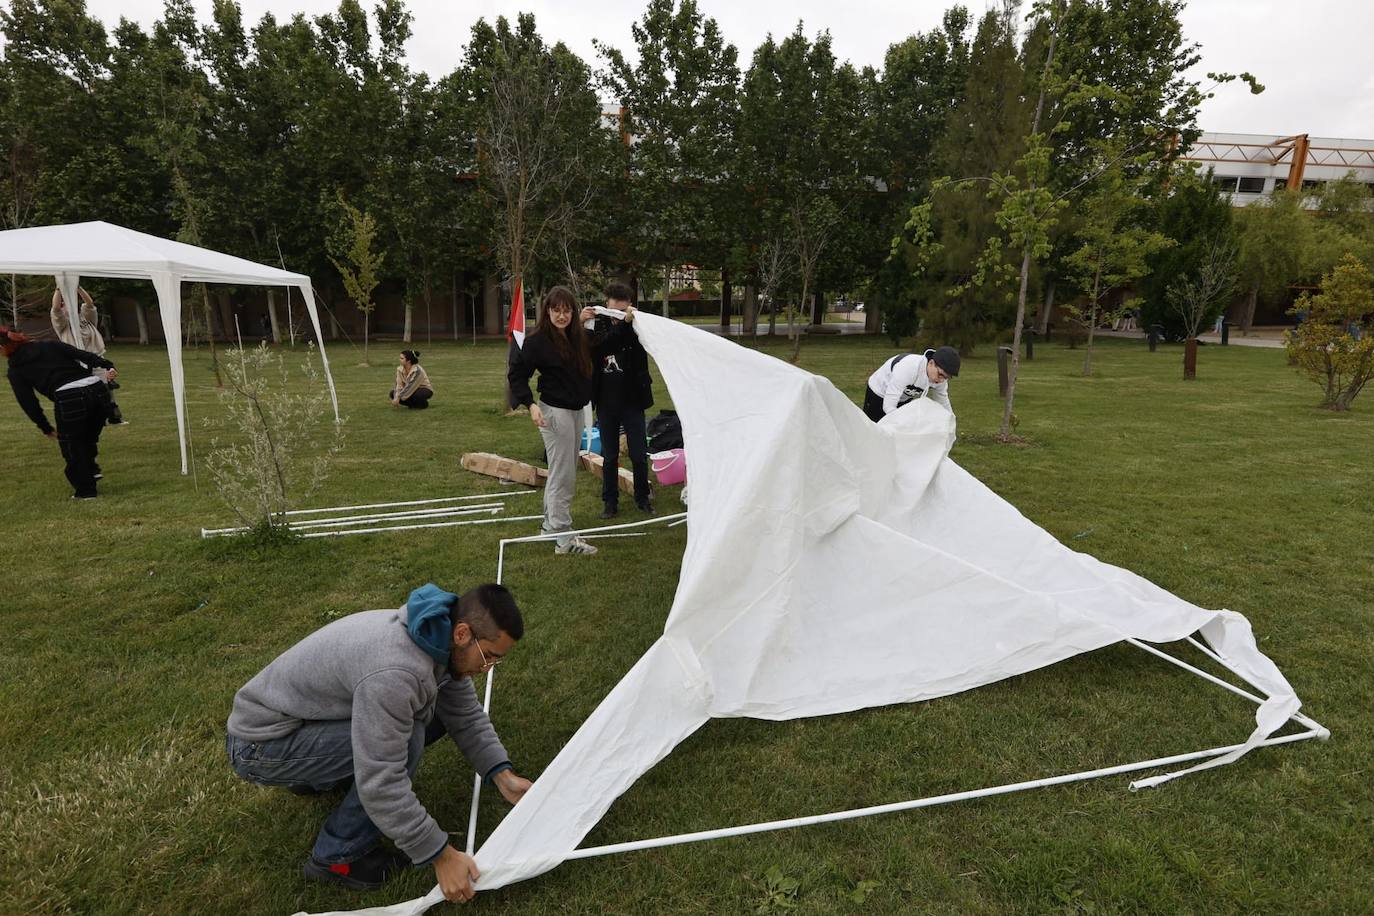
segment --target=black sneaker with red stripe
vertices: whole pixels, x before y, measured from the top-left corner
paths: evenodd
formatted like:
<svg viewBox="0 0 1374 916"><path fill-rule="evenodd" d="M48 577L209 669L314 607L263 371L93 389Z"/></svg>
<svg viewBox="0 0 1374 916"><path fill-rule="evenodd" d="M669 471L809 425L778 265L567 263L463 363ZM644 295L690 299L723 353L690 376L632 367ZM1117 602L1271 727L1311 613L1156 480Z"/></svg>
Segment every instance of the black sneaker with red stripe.
<svg viewBox="0 0 1374 916"><path fill-rule="evenodd" d="M331 864L319 861L312 855L303 866L303 873L307 877L324 882L339 884L354 890L374 890L379 888L388 880L411 864L408 857L398 850L380 845L352 862Z"/></svg>

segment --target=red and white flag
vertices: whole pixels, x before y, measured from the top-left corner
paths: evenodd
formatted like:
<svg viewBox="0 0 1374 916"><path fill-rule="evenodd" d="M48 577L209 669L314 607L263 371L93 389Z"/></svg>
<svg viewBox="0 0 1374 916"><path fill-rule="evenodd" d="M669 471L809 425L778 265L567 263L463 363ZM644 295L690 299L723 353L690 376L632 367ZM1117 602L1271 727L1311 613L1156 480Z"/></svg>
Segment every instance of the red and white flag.
<svg viewBox="0 0 1374 916"><path fill-rule="evenodd" d="M523 341L525 337L525 315L522 286L522 282L518 278L515 282L512 304L508 322L508 330L507 337L508 341L513 339L517 347L523 347Z"/></svg>

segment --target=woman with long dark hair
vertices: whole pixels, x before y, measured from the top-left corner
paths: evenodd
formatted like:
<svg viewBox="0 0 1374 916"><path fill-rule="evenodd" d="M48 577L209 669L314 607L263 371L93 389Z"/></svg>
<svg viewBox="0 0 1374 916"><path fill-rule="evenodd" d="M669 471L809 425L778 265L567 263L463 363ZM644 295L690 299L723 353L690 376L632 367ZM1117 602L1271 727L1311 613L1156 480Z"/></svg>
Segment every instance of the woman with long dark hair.
<svg viewBox="0 0 1374 916"><path fill-rule="evenodd" d="M408 350L401 351L390 397L392 406L403 406L413 409L426 409L433 394L433 389L426 372L419 364L420 360L420 351Z"/></svg>
<svg viewBox="0 0 1374 916"><path fill-rule="evenodd" d="M596 554L596 547L572 534L571 503L575 488L583 409L589 403L592 390L591 344L579 319L579 308L572 290L556 285L545 294L536 328L512 354L508 374L513 403L528 406L532 422L539 428L547 454L549 474L544 492L544 533L560 533L554 552L561 554ZM538 402L531 392L530 379L538 372Z"/></svg>

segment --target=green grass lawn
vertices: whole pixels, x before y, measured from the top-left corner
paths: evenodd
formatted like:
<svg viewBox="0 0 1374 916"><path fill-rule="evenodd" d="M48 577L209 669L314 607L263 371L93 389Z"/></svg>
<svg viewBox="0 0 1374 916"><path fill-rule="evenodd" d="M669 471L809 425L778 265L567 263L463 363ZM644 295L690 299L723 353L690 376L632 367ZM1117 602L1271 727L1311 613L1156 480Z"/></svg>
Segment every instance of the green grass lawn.
<svg viewBox="0 0 1374 916"><path fill-rule="evenodd" d="M1005 912L1350 913L1374 911L1372 592L1374 588L1374 392L1344 416L1315 409L1320 390L1285 365L1282 350L1203 347L1196 382L1181 381L1181 348L1100 341L1094 378L1080 377L1081 352L1043 343L1023 369L1016 408L1030 448L992 445L1001 407L990 346L968 359L950 391L962 431L952 457L1069 546L1138 572L1198 605L1239 610L1332 739L1257 751L1235 764L1132 795L1121 777L839 824L569 863L544 876L480 897L474 907L486 913L1001 913ZM232 522L201 476L180 477L165 354L154 348L116 347L127 426L104 433L100 500L72 503L54 443L41 437L11 401L0 413L10 470L0 501L8 555L0 646L0 912L283 914L388 903L427 892L433 872L419 869L374 894L358 895L305 882L298 869L333 801L256 788L235 778L224 759L223 727L234 691L275 655L331 619L356 610L398 606L414 586L432 580L455 591L494 577L497 538L535 532L534 522L311 540L264 553L232 540L201 541L198 529ZM1129 646L1119 646L964 694L928 703L784 723L713 721L627 792L587 840L599 844L877 804L1099 767L1236 742L1251 730L1253 706ZM663 627L687 535L684 526L603 544L596 558L556 558L546 545L512 547L504 576L527 611L527 636L500 673L494 718L520 770L534 777ZM478 449L538 462L541 443L528 420L499 410L504 342L422 346L438 394L428 413L389 408L394 345L375 345L370 367L347 345L330 346L349 440L315 506L491 492L497 484L459 469L459 454ZM893 351L884 339L806 339L801 362L859 400L869 371ZM471 774L447 742L426 755L417 791L442 824L462 834ZM209 443L201 420L217 411L207 353L186 353L195 449ZM574 521L595 524L600 484L581 473ZM491 831L504 805L489 792L480 830ZM663 490L658 505L673 511L677 493Z"/></svg>

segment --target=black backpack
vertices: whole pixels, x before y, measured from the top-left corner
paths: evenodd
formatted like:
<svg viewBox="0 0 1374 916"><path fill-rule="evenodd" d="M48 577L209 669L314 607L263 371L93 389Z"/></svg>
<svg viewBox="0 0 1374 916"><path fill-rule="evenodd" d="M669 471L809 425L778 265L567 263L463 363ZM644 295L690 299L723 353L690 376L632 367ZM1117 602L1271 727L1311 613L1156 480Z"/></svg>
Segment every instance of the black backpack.
<svg viewBox="0 0 1374 916"><path fill-rule="evenodd" d="M650 452L660 452L683 447L683 437L681 423L676 412L671 410L663 410L649 420L646 425Z"/></svg>

